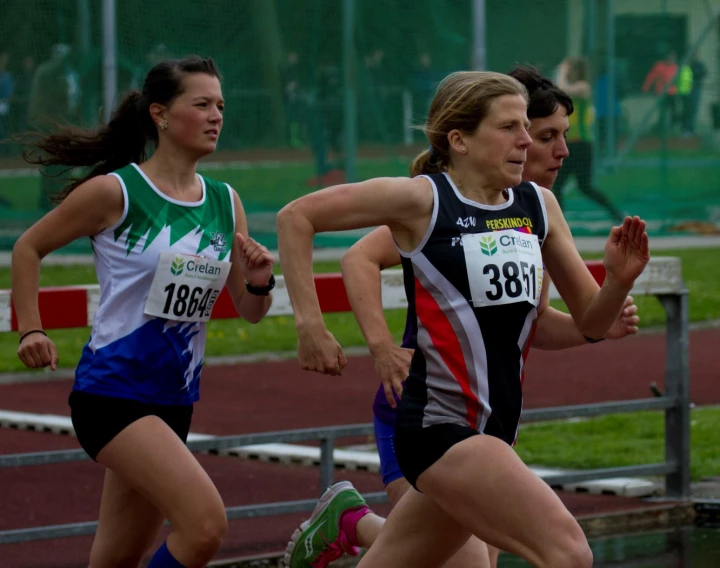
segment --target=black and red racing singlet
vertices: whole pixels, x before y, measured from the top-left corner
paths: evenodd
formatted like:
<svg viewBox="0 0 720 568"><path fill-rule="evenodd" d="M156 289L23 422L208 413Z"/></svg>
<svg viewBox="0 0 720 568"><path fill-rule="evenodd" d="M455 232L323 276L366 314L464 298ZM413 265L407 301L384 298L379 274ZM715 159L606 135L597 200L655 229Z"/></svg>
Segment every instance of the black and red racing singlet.
<svg viewBox="0 0 720 568"><path fill-rule="evenodd" d="M397 424L399 428L420 428L442 423L461 424L511 443L515 440L522 406L522 376L524 359L535 324L543 279L542 244L547 234L547 215L541 190L534 184L524 182L509 190L507 203L493 206L480 204L464 197L447 174L425 175L434 188L434 208L429 228L421 244L411 253L401 252L407 298L416 318L416 349L400 406Z"/></svg>

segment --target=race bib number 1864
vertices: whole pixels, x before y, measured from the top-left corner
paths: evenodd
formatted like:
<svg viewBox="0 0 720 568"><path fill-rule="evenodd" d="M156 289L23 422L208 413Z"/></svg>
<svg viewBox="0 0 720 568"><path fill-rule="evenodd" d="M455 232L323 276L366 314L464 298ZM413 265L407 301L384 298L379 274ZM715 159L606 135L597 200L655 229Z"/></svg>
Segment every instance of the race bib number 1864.
<svg viewBox="0 0 720 568"><path fill-rule="evenodd" d="M144 314L179 321L207 322L210 318L213 306L224 286L232 263L190 255L168 252L161 253L145 307Z"/></svg>
<svg viewBox="0 0 720 568"><path fill-rule="evenodd" d="M473 305L477 307L523 302L529 302L538 305L542 286L543 270L542 257L537 235L523 233L511 229L501 231L461 235Z"/></svg>

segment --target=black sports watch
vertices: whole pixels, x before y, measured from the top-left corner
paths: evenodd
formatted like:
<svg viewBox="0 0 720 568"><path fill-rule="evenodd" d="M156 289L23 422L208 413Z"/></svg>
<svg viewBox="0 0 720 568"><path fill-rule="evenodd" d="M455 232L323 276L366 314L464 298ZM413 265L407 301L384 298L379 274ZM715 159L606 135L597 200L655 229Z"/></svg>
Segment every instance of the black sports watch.
<svg viewBox="0 0 720 568"><path fill-rule="evenodd" d="M268 296L270 292L275 286L275 278L272 273L267 285L262 287L256 287L250 284L246 280L246 288L249 293L254 295L261 296Z"/></svg>

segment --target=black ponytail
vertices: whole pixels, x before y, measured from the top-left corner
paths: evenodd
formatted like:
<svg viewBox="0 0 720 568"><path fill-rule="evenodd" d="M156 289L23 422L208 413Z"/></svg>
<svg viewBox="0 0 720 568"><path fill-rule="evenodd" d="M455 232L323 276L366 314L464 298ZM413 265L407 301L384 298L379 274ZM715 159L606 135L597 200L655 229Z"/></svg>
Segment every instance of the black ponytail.
<svg viewBox="0 0 720 568"><path fill-rule="evenodd" d="M138 90L128 93L115 111L107 124L94 129L86 129L74 126L63 126L56 131L44 136L39 133L29 134L26 142L33 147L23 153L27 162L43 166L65 166L65 175L74 168L91 167L90 171L81 177L73 180L66 188L51 198L59 203L79 185L96 176L109 173L127 165L132 162L143 162L146 158L146 146L152 132L155 128L149 114L148 108L143 108L142 95Z"/></svg>

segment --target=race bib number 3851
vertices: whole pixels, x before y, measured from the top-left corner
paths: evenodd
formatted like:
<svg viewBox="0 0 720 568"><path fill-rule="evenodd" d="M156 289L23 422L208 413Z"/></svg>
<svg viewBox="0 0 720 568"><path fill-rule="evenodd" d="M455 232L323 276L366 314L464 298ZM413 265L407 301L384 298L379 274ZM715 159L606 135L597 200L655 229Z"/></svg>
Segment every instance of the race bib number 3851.
<svg viewBox="0 0 720 568"><path fill-rule="evenodd" d="M232 263L170 252L162 252L160 256L145 307L144 314L179 321L207 322L210 318L213 306L224 286Z"/></svg>
<svg viewBox="0 0 720 568"><path fill-rule="evenodd" d="M477 307L524 302L538 304L542 287L543 268L541 251L537 235L523 233L513 230L462 235L462 242L467 268L472 304Z"/></svg>

